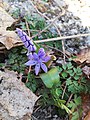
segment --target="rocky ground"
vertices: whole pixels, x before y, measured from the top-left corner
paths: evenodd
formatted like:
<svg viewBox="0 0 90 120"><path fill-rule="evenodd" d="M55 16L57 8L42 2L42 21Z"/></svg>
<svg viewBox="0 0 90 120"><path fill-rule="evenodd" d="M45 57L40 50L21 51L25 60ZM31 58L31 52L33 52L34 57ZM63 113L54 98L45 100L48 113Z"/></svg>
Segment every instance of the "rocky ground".
<svg viewBox="0 0 90 120"><path fill-rule="evenodd" d="M61 115L61 118L59 114L59 117L57 113L55 110L56 110L55 107L51 106L48 107L42 108L41 108L34 112L33 112L32 116L32 120L68 120L68 116L64 116L62 117Z"/></svg>
<svg viewBox="0 0 90 120"><path fill-rule="evenodd" d="M26 88L25 84L20 81L21 80L17 78L17 73L16 73L12 71L6 70L2 69L1 71L0 69L0 120L29 120L31 116L31 114L33 111L33 107L38 98L38 97L31 92L28 88Z"/></svg>
<svg viewBox="0 0 90 120"><path fill-rule="evenodd" d="M90 11L89 4L90 6L90 2L86 0L67 0L50 0L50 2L48 3L42 2L42 4L44 4L43 10L39 8L43 15L45 15L50 19L45 21L48 23L46 24L50 24L50 20L52 20L56 17L58 16L58 14L63 12L62 9L66 10L63 16L59 16L61 17L55 21L55 25L57 26L58 30L60 30L61 36L67 36L80 34L89 33L90 31L89 24L87 23L89 20L88 11ZM26 14L36 15L37 13L35 9L34 9L30 0L4 0L5 8L8 12L8 13L12 14L14 10L20 9L20 13L22 16ZM65 48L70 52L77 53L78 51L79 50L85 47L90 47L90 37L80 37L76 38L71 38L67 40L65 40ZM35 112L34 112L32 116L32 120L68 120L67 116L66 115L63 119L59 117L58 116L55 112L54 114L51 107L49 107L47 108L39 109ZM56 28L53 26L49 28L52 33L57 32ZM88 16L88 20L84 19L81 17L84 16L83 11L86 7L85 16L86 19ZM77 9L73 9L69 6L71 6L74 5L73 8L76 4ZM41 0L38 0L38 2L41 2ZM85 20L86 20L86 23L88 24L85 24ZM81 10L82 7L82 12ZM87 17L86 15L87 13ZM74 11L75 10L77 11Z"/></svg>
<svg viewBox="0 0 90 120"><path fill-rule="evenodd" d="M69 0L53 0L48 3L44 2L41 2L43 0L40 0L36 3L37 0L33 0L42 14L47 16L49 19L48 21L46 18L46 22L49 24L50 24L50 20L52 21L55 17L57 17L60 12L62 13L63 12L62 9L62 7L65 11L64 15L59 17L60 18L55 21L55 24L60 31L61 35L62 36L66 36L80 34L89 33L90 29L89 28L89 21L90 15L89 17L88 12L90 9L89 4L90 6L90 2L86 1L88 0L83 0L82 2L79 0L73 0L75 1ZM36 15L37 13L37 12L32 5L32 4L31 0L23 1L25 0L4 0L4 2L8 2L10 4L6 4L5 8L11 15L12 13L12 12L18 9L20 9L20 12L22 16L26 14ZM66 40L66 44L65 45L67 50L71 52L75 52L75 50L80 48L80 49L84 47L90 46L90 37L79 37L77 38ZM53 33L56 32L57 32L56 28L53 26L49 28ZM40 2L43 4L43 9L40 8L38 4L38 2ZM88 24L85 24L85 20L86 22ZM86 17L81 17L84 16ZM75 8L76 6L76 10Z"/></svg>

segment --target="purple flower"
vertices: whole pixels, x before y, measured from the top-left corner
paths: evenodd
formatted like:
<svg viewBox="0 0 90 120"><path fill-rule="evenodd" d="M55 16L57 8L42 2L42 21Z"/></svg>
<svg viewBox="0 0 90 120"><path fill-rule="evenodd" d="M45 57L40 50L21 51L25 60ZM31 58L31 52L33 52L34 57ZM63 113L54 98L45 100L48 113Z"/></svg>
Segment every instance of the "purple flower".
<svg viewBox="0 0 90 120"><path fill-rule="evenodd" d="M24 44L24 46L29 50L27 51L32 52L36 50L36 46L33 44L32 40L30 40L29 36L24 32L20 29L18 28L16 28L16 31Z"/></svg>
<svg viewBox="0 0 90 120"><path fill-rule="evenodd" d="M44 64L50 60L50 56L47 56L43 48L40 48L38 52L38 55L37 53L33 53L32 57L31 55L29 56L31 56L29 61L25 63L25 65L30 66L36 65L35 66L35 73L37 76L40 70L41 67L45 73L46 71L47 73L47 66Z"/></svg>

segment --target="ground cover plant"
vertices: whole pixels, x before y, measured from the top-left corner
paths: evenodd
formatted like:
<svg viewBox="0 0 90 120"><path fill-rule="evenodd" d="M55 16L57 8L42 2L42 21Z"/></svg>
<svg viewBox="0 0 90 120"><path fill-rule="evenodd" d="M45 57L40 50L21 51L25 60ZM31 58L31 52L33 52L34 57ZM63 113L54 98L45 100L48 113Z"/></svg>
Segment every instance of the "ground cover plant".
<svg viewBox="0 0 90 120"><path fill-rule="evenodd" d="M68 59L68 61L64 64L57 65L57 64L53 66L52 62L54 61L53 56L55 59L55 56L45 52L44 48L43 48L35 43L31 40L30 39L26 33L21 30L22 29L17 28L16 31L18 34L27 50L27 54L28 60L25 64L27 66L29 66L27 79L26 86L31 90L34 92L35 92L39 91L38 95L42 95L40 102L43 105L53 105L57 107L60 112L63 108L65 115L66 113L69 115L69 119L74 120L80 119L82 115L82 104L81 93L89 93L90 88L88 83L87 78L83 73L82 69L75 63L71 62L73 61L72 59Z"/></svg>

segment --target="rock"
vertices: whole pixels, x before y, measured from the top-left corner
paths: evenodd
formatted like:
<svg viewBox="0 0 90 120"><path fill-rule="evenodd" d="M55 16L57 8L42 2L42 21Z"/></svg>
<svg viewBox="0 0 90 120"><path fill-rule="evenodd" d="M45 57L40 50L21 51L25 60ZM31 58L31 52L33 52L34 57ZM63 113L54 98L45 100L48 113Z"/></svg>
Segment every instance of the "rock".
<svg viewBox="0 0 90 120"><path fill-rule="evenodd" d="M73 29L71 30L70 31L72 35L74 34L77 34L79 32L75 29Z"/></svg>
<svg viewBox="0 0 90 120"><path fill-rule="evenodd" d="M90 47L90 36L88 36L87 39L86 43L88 44L86 45Z"/></svg>
<svg viewBox="0 0 90 120"><path fill-rule="evenodd" d="M57 4L59 6L65 8L67 7L67 5L64 0L54 0Z"/></svg>
<svg viewBox="0 0 90 120"><path fill-rule="evenodd" d="M7 12L8 11L9 14L14 14L16 10L17 14L17 16L20 15L22 16L26 15L27 14L32 15L35 11L35 10L31 4L32 3L28 0L27 1L23 0L13 0L15 1L4 0L3 4L4 2L4 8ZM6 7L6 5L7 5L7 6ZM23 14L24 14L25 15L23 15Z"/></svg>
<svg viewBox="0 0 90 120"><path fill-rule="evenodd" d="M38 98L36 95L35 95L27 88L26 87L18 78L17 80L17 76L15 72L7 70L5 70L5 72L0 71L0 81L1 79L0 84L0 120L30 120L31 115L33 111L33 108L35 103Z"/></svg>

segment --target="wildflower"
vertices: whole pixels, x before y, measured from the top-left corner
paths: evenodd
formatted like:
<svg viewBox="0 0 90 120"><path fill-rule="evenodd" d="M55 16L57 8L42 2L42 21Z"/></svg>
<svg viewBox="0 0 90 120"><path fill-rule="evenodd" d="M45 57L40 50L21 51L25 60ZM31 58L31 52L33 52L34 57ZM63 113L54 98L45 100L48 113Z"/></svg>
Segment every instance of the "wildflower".
<svg viewBox="0 0 90 120"><path fill-rule="evenodd" d="M24 46L29 50L27 51L32 52L36 50L36 46L33 44L32 40L30 40L29 36L24 32L20 29L18 28L16 28L16 31L24 44Z"/></svg>
<svg viewBox="0 0 90 120"><path fill-rule="evenodd" d="M42 68L44 72L47 72L47 66L44 64L50 60L50 56L47 56L43 48L42 48L39 49L38 53L33 53L33 57L30 57L30 60L24 64L28 66L32 66L35 65L35 74L38 75L39 72L41 67ZM32 56L30 55L30 56Z"/></svg>

